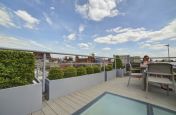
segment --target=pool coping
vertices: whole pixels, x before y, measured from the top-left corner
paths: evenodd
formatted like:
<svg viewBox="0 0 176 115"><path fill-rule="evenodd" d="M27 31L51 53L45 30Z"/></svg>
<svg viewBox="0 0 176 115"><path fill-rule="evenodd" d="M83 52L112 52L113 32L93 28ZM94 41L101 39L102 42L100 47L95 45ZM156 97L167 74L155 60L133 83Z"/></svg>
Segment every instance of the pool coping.
<svg viewBox="0 0 176 115"><path fill-rule="evenodd" d="M72 114L73 115L80 115L82 113L94 104L99 100L102 99L100 98L107 94L111 94L112 95L121 97L127 99L141 103L148 105L147 106L147 115L154 115L153 112L153 107L161 109L167 111L167 112L176 113L176 111L172 110L162 107L161 107L157 105L152 104L139 100L124 96L120 95L110 92L107 92L107 91L103 93L98 96L87 104L81 108L77 110L77 111Z"/></svg>

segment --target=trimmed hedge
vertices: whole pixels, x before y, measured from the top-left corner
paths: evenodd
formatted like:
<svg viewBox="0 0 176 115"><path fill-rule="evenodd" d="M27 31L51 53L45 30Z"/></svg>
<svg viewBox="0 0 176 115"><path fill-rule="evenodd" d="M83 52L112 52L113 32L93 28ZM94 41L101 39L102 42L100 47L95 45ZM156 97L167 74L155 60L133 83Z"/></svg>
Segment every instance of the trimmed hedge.
<svg viewBox="0 0 176 115"><path fill-rule="evenodd" d="M64 72L62 71L63 70L58 67L52 67L49 72L48 77L48 79L53 80L58 79L62 79L64 75Z"/></svg>
<svg viewBox="0 0 176 115"><path fill-rule="evenodd" d="M85 67L78 67L77 70L77 76L79 76L87 74L86 69Z"/></svg>
<svg viewBox="0 0 176 115"><path fill-rule="evenodd" d="M113 68L114 67L110 64L106 66L105 69L107 71L111 71Z"/></svg>
<svg viewBox="0 0 176 115"><path fill-rule="evenodd" d="M101 72L101 68L98 66L93 66L94 73L98 73Z"/></svg>
<svg viewBox="0 0 176 115"><path fill-rule="evenodd" d="M64 78L74 77L77 76L77 72L75 67L68 67L64 69Z"/></svg>
<svg viewBox="0 0 176 115"><path fill-rule="evenodd" d="M116 68L119 69L121 68L122 70L123 66L122 62L119 56L117 55L115 56L116 62ZM113 66L114 64L114 69L115 67L115 60Z"/></svg>
<svg viewBox="0 0 176 115"><path fill-rule="evenodd" d="M94 72L93 68L91 66L87 66L86 68L87 74L93 74Z"/></svg>
<svg viewBox="0 0 176 115"><path fill-rule="evenodd" d="M34 80L34 65L35 61L33 53L18 51L4 50L0 50L0 89L3 88L7 88L17 86L24 85L32 83L32 80Z"/></svg>

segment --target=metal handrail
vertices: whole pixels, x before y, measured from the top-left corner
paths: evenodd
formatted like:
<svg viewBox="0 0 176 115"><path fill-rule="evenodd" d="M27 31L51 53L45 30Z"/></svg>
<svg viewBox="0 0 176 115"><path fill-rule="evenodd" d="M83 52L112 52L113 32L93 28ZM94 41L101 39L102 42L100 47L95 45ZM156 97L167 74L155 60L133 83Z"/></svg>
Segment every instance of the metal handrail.
<svg viewBox="0 0 176 115"><path fill-rule="evenodd" d="M48 54L46 53L55 54L65 55L76 56L91 56L89 55L80 54L66 53L60 52L48 51L44 51L36 50L26 49L14 48L0 47L0 49L5 50L14 50L21 51L34 52L40 53L44 53ZM113 57L97 56L94 57L99 58L108 58L113 59Z"/></svg>

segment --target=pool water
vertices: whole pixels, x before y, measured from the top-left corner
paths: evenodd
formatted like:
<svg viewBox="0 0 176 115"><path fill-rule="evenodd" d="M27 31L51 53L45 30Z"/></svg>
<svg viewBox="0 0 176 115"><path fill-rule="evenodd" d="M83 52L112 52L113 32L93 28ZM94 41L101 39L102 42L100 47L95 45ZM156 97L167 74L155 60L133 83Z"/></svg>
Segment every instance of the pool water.
<svg viewBox="0 0 176 115"><path fill-rule="evenodd" d="M106 92L107 93L105 93L98 97L87 105L73 114L74 115L176 115L176 112L159 107L143 102L131 99L125 97L119 96L118 95Z"/></svg>

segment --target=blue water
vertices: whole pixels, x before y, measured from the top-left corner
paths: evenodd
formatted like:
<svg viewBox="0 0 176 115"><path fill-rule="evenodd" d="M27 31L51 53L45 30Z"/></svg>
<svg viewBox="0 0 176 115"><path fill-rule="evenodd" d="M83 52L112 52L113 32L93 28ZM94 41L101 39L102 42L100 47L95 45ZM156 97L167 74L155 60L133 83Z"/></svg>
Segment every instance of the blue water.
<svg viewBox="0 0 176 115"><path fill-rule="evenodd" d="M147 105L145 103L141 103L131 100L117 96L109 94L105 94L102 98L95 103L81 114L82 115L147 115Z"/></svg>

